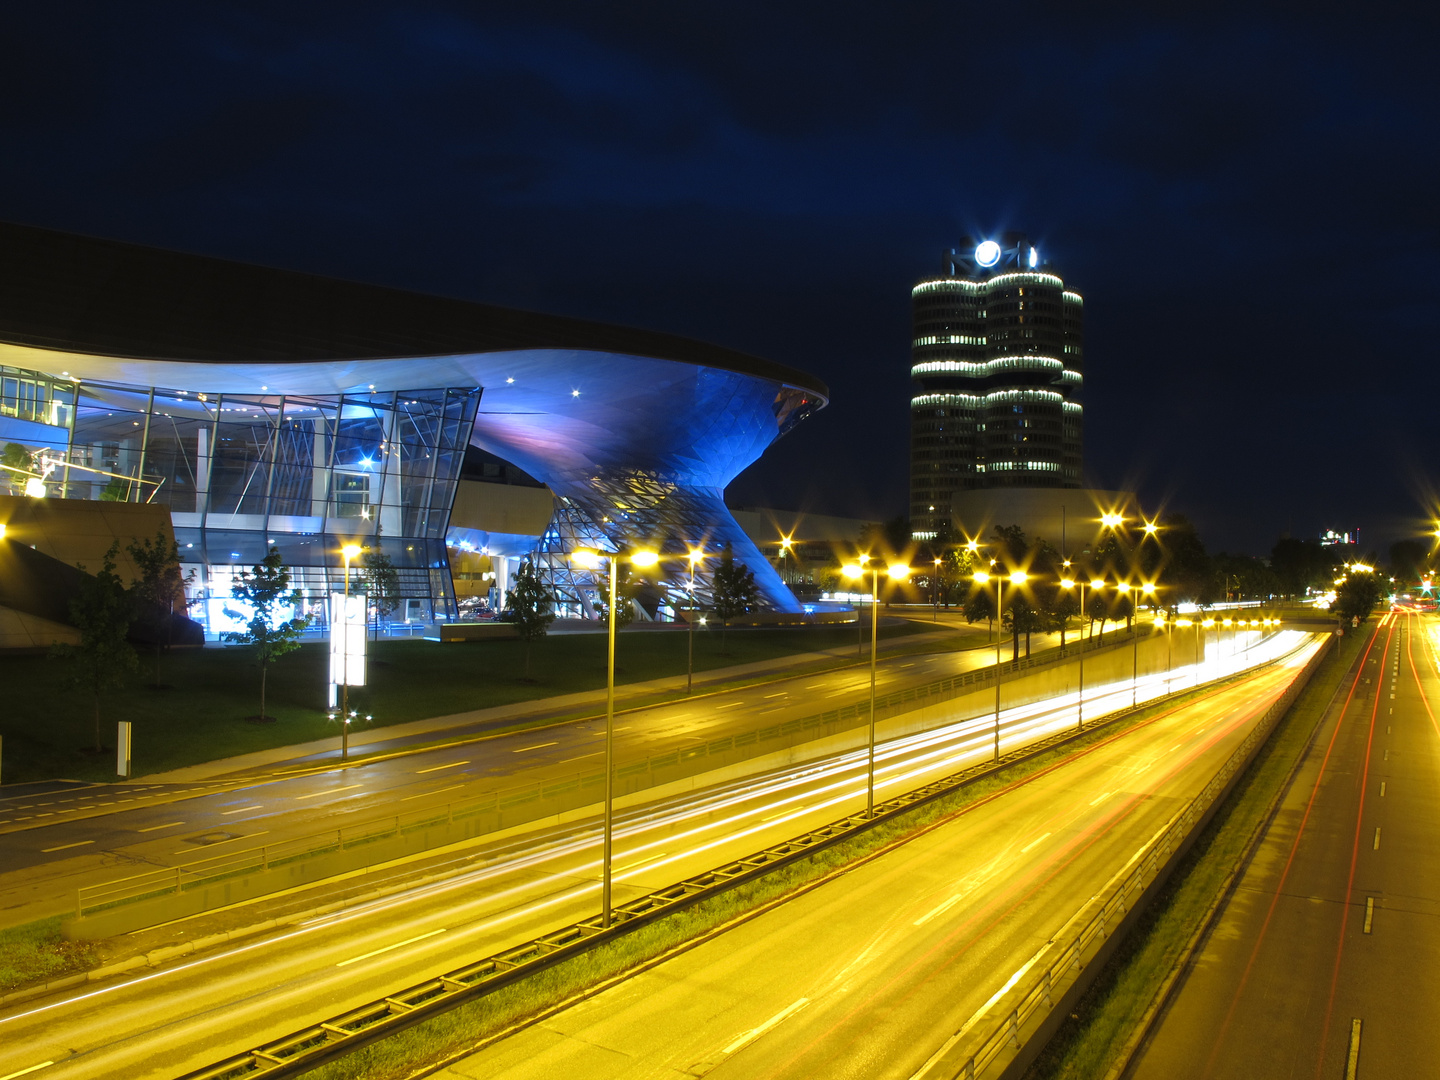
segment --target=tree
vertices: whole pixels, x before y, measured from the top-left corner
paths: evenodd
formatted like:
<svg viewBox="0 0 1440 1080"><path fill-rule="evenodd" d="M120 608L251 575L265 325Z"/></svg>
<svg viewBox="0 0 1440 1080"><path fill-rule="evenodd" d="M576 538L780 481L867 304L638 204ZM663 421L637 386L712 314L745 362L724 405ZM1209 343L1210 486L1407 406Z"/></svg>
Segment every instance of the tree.
<svg viewBox="0 0 1440 1080"><path fill-rule="evenodd" d="M33 459L30 451L24 445L14 442L7 442L0 452L0 466L4 466L3 472L13 494L23 494L27 480L34 471Z"/></svg>
<svg viewBox="0 0 1440 1080"><path fill-rule="evenodd" d="M1407 586L1412 585L1430 573L1433 564L1431 543L1419 539L1409 538L1392 543L1389 550L1389 564L1390 570L1397 580Z"/></svg>
<svg viewBox="0 0 1440 1080"><path fill-rule="evenodd" d="M1188 601L1202 607L1209 607L1216 600L1215 566L1193 524L1183 515L1175 514L1167 517L1161 522L1164 548L1164 556L1158 567L1159 600L1173 612L1180 603Z"/></svg>
<svg viewBox="0 0 1440 1080"><path fill-rule="evenodd" d="M399 573L383 549L366 546L361 557L363 578L370 608L374 613L374 635L377 640L380 620L396 610L400 603Z"/></svg>
<svg viewBox="0 0 1440 1080"><path fill-rule="evenodd" d="M246 630L226 632L219 636L225 641L253 647L261 671L260 722L269 719L265 713L266 680L270 663L299 648L301 635L310 620L298 617L277 622L279 606L298 604L302 598L299 592L290 589L291 571L283 562L279 548L271 546L265 558L248 572L243 570L232 586L232 598L247 605L249 609ZM225 607L224 614L233 619L247 619L247 613Z"/></svg>
<svg viewBox="0 0 1440 1080"><path fill-rule="evenodd" d="M1331 583L1340 560L1333 548L1328 548L1312 540L1301 540L1287 537L1278 541L1272 550L1270 564L1277 577L1277 586L1281 594L1292 598L1305 595L1307 588L1317 588L1324 592Z"/></svg>
<svg viewBox="0 0 1440 1080"><path fill-rule="evenodd" d="M1337 597L1330 609L1341 620L1341 624L1362 621L1371 614L1380 601L1383 591L1378 577L1374 572L1351 571L1336 589Z"/></svg>
<svg viewBox="0 0 1440 1080"><path fill-rule="evenodd" d="M95 752L102 751L100 721L102 696L105 691L122 685L126 675L138 667L138 657L127 639L133 610L131 596L114 570L120 546L116 540L103 556L100 572L84 579L69 606L70 621L80 631L80 642L75 645L55 645L51 655L71 660L75 665L74 684L93 695Z"/></svg>
<svg viewBox="0 0 1440 1080"><path fill-rule="evenodd" d="M514 577L514 584L509 593L511 619L516 625L518 633L525 645L524 676L529 679L531 644L546 635L550 624L556 616L550 611L552 600L549 590L545 587L538 569L533 562L527 560L521 564Z"/></svg>
<svg viewBox="0 0 1440 1080"><path fill-rule="evenodd" d="M136 604L138 621L148 629L155 648L154 688L161 687L160 665L162 652L170 648L173 641L173 623L177 608L185 609L186 580L181 571L178 544L160 528L153 540L136 540L126 548L140 575L131 588Z"/></svg>
<svg viewBox="0 0 1440 1080"><path fill-rule="evenodd" d="M714 611L722 619L722 646L729 619L749 612L755 609L759 601L759 594L753 573L744 563L737 563L734 558L732 545L727 543L722 553L720 561L712 576L712 600Z"/></svg>
<svg viewBox="0 0 1440 1080"><path fill-rule="evenodd" d="M1008 604L1002 619L1002 628L1010 630L1012 637L1012 661L1018 661L1020 635L1025 634L1025 656L1030 657L1030 636L1032 632L1044 629L1044 618L1022 591L1016 590L1014 597Z"/></svg>

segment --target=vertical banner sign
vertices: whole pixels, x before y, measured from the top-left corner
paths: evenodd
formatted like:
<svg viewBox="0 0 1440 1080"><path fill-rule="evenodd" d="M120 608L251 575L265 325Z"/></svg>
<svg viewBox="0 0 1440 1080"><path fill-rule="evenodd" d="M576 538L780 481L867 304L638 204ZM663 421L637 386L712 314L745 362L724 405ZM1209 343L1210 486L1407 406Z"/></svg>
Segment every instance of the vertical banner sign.
<svg viewBox="0 0 1440 1080"><path fill-rule="evenodd" d="M131 769L131 735L132 727L131 722L120 721L117 725L117 774L124 778L129 778Z"/></svg>
<svg viewBox="0 0 1440 1080"><path fill-rule="evenodd" d="M352 593L347 599L343 592L331 592L330 609L331 614L329 630L330 654L330 707L336 706L338 686L344 684L351 686L364 686L366 670L366 598L364 593Z"/></svg>

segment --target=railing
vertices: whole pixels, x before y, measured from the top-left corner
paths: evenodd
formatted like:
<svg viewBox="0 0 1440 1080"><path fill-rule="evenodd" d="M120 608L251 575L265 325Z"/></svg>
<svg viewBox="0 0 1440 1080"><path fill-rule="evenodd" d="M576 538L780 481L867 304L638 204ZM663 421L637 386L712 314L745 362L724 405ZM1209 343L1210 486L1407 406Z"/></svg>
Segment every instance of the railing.
<svg viewBox="0 0 1440 1080"><path fill-rule="evenodd" d="M76 915L80 917L119 905L181 892L244 874L263 871L299 860L354 848L358 845L488 813L498 813L527 803L559 798L604 786L604 772L578 773L516 788L502 789L324 832L209 856L77 889ZM835 709L756 728L702 744L653 755L615 767L615 779L619 783L684 765L689 773L709 771L703 760L772 741L794 738L819 729L848 730L843 722L868 718L868 699ZM940 703L974 687L994 682L994 665L876 697L876 719ZM1081 650L1067 645L1066 649L1001 665L1004 677L1070 660ZM1087 653L1131 641L1131 635L1123 632L1106 641L1085 643ZM639 790L652 785L638 783L632 790Z"/></svg>
<svg viewBox="0 0 1440 1080"><path fill-rule="evenodd" d="M1034 1016L1052 1007L1055 993L1064 980L1081 972L1085 962L1123 919L1136 899L1154 882L1201 821L1206 818L1232 780L1303 690L1315 669L1333 645L1334 638L1329 638L1281 697L1268 710L1206 786L1131 857L1099 895L1106 897L1096 911L1077 929L1072 926L1086 911L1083 907L1040 952L1025 974L1028 981L991 1000L916 1075L931 1080L973 1080L1006 1054L1019 1048L1021 1031ZM965 1043L983 1024L987 1030L972 1047Z"/></svg>
<svg viewBox="0 0 1440 1080"><path fill-rule="evenodd" d="M1083 733L1070 729L1004 755L1000 761L977 765L877 805L873 816L847 817L615 908L608 928L596 916L429 980L184 1076L179 1080L270 1080L298 1076L319 1065L545 969L656 920L860 834L915 807L942 798L995 771L1046 752L1139 710L1125 709L1097 718ZM1086 946L1122 916L1125 902L1147 871L1154 877L1156 841L1150 843L1151 861L1144 860L1145 848L1121 872L1122 881L1098 912L1024 993L1021 1006L1033 999L1048 1003L1057 971L1078 968ZM1213 802L1228 780L1296 696L1330 644L1326 644L1205 789L1158 834L1156 840L1178 846L1185 838L1178 830L1181 820L1192 822L1203 799ZM1018 1046L1019 1027L1039 1006L1015 1007L955 1075L972 1079L1007 1046ZM962 1040L988 1012L984 1008L931 1061L938 1064L952 1044ZM996 1051L989 1053L990 1041L998 1039ZM1153 707L1154 699L1139 708Z"/></svg>

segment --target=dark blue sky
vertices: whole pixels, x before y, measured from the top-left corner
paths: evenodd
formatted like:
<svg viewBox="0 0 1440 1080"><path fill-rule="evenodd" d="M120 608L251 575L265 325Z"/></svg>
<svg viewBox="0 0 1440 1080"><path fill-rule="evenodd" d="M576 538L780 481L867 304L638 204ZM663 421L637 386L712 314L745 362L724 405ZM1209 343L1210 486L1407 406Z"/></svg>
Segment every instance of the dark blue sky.
<svg viewBox="0 0 1440 1080"><path fill-rule="evenodd" d="M1087 297L1086 469L1097 486L1138 484L1149 505L1190 513L1212 548L1266 552L1280 532L1360 525L1378 545L1415 528L1433 499L1440 224L1440 89L1429 8L1216 5L1204 16L1165 18L1153 6L904 4L619 4L477 5L413 2L402 4L33 5L3 14L8 56L0 69L0 218L535 309L663 329L742 349L816 373L831 385L834 403L776 446L731 488L731 501L864 515L902 513L907 499L908 287L965 233L1023 229Z"/></svg>

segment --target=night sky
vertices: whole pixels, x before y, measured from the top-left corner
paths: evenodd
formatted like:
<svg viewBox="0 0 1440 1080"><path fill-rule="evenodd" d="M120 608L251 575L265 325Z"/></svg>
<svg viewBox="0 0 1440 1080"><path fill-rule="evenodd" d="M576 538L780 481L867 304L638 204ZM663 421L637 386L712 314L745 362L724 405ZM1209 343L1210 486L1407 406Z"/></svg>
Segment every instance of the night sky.
<svg viewBox="0 0 1440 1080"><path fill-rule="evenodd" d="M1213 6L1204 17L1164 18L1156 9L1032 4L408 4L327 3L8 5L0 80L0 218L413 289L681 333L803 368L830 384L833 404L794 431L730 488L730 502L887 518L907 505L909 287L965 235L1024 230L1087 301L1086 468L1091 485L1138 486L1148 507L1190 514L1211 548L1266 553L1280 533L1359 526L1376 549L1419 528L1433 506L1440 174L1440 88L1435 15L1366 5Z"/></svg>

